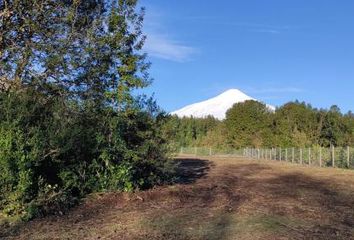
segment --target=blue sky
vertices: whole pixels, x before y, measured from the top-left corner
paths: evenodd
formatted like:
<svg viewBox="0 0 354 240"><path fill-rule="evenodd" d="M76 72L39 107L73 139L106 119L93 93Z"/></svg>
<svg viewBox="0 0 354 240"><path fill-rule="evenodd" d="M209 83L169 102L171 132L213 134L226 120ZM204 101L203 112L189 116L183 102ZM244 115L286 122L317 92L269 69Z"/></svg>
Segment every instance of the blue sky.
<svg viewBox="0 0 354 240"><path fill-rule="evenodd" d="M145 48L152 63L150 72L155 81L147 91L154 94L159 104L167 111L175 110L189 104L215 96L230 88L238 88L251 96L270 104L277 106L296 99L310 103L315 107L329 108L333 104L339 105L343 112L354 109L354 0L348 0L235 0L204 1L200 0L142 0L140 4L146 7L146 16L144 30L148 38Z"/></svg>

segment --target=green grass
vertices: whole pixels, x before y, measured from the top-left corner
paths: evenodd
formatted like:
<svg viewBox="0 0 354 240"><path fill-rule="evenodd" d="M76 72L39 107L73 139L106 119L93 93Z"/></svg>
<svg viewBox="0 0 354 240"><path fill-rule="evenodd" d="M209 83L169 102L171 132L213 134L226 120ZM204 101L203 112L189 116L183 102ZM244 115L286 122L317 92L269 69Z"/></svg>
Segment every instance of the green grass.
<svg viewBox="0 0 354 240"><path fill-rule="evenodd" d="M257 231L274 232L272 233L280 232L284 231L288 227L303 225L304 223L305 222L299 219L291 219L283 216L273 215L258 215L252 217L241 219L239 226L243 228L248 228L248 231L252 229Z"/></svg>
<svg viewBox="0 0 354 240"><path fill-rule="evenodd" d="M286 217L274 215L239 216L235 213L228 213L223 211L207 212L203 211L203 209L195 210L189 210L191 211L175 214L177 213L164 213L162 212L149 221L142 220L140 224L141 228L146 232L153 232L155 236L168 238L169 239L206 239L210 240L217 239L233 239L236 237L254 235L255 239L264 233L275 234L285 232L291 228L305 225L304 221L297 219L290 219Z"/></svg>

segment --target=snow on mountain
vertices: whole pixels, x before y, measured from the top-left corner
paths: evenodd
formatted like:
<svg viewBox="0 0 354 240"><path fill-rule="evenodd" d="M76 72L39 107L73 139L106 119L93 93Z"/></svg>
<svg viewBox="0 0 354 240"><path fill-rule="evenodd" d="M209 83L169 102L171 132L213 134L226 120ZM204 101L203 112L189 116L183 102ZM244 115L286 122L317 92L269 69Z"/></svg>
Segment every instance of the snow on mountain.
<svg viewBox="0 0 354 240"><path fill-rule="evenodd" d="M220 120L225 119L227 110L228 110L235 104L244 102L248 100L259 101L249 96L237 89L230 89L219 95L213 98L197 103L189 105L179 110L175 111L170 114L175 115L179 117L189 117L202 118L206 117L210 115ZM273 111L275 110L275 107L271 106L272 105L267 105L268 108Z"/></svg>

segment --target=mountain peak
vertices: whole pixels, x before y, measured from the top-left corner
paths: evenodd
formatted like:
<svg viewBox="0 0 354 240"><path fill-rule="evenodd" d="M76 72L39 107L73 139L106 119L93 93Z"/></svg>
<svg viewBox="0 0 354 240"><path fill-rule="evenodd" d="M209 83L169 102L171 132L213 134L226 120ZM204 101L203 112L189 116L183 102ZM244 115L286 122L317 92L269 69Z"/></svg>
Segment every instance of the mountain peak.
<svg viewBox="0 0 354 240"><path fill-rule="evenodd" d="M189 105L171 113L172 115L176 115L179 117L187 117L204 118L208 116L212 116L220 120L225 119L227 110L229 110L234 104L244 102L248 100L253 100L257 101L257 100L247 95L238 89L230 89L213 98L197 103ZM268 106L272 110L274 110L274 107Z"/></svg>
<svg viewBox="0 0 354 240"><path fill-rule="evenodd" d="M243 92L238 89L229 89L227 90L220 94L220 95L227 94L245 94Z"/></svg>
<svg viewBox="0 0 354 240"><path fill-rule="evenodd" d="M238 89L229 89L217 96L217 98L224 97L229 97L233 98L234 97L238 98L253 99Z"/></svg>

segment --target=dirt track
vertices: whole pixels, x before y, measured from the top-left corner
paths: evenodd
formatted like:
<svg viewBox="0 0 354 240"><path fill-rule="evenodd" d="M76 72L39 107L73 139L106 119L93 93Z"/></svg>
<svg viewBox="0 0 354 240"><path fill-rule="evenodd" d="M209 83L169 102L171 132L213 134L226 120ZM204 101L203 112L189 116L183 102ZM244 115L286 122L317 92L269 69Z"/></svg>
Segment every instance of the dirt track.
<svg viewBox="0 0 354 240"><path fill-rule="evenodd" d="M251 160L224 158L198 159L185 157L177 159L181 164L179 170L181 180L179 184L161 187L147 191L131 194L111 193L91 196L85 202L64 216L39 219L15 228L0 229L0 238L11 239L199 239L354 239L354 172L337 169L321 169L296 166L284 163L262 162Z"/></svg>

